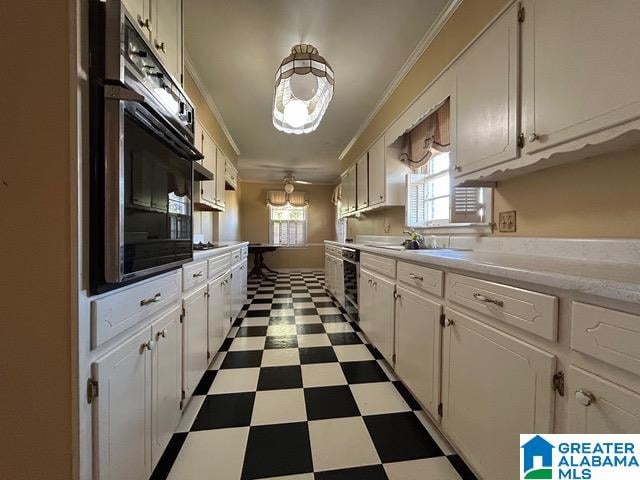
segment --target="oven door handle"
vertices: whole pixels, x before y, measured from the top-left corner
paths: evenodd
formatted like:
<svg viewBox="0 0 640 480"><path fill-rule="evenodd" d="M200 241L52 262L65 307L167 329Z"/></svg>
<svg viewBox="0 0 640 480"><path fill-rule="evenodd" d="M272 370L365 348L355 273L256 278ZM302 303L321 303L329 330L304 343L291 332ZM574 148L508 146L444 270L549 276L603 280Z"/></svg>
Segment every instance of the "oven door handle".
<svg viewBox="0 0 640 480"><path fill-rule="evenodd" d="M131 101L135 102L140 103L144 102L145 97L131 89L123 86L117 85L106 85L105 88L104 95L106 99L109 99L121 101Z"/></svg>

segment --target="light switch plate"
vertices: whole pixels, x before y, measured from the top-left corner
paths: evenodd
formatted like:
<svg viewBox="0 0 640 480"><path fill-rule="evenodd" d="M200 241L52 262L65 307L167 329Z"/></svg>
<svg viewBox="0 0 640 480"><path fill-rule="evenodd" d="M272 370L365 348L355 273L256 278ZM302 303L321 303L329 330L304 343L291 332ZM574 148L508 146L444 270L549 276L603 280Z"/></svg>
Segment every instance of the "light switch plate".
<svg viewBox="0 0 640 480"><path fill-rule="evenodd" d="M508 233L516 232L516 210L511 211L499 212L499 223L498 221L499 232Z"/></svg>

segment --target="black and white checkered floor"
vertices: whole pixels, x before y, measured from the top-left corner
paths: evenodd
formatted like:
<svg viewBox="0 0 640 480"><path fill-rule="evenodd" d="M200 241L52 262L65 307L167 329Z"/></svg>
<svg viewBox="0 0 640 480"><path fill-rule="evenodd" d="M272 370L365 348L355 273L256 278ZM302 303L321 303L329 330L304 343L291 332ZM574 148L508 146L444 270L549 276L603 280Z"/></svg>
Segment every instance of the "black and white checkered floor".
<svg viewBox="0 0 640 480"><path fill-rule="evenodd" d="M419 406L354 324L348 322L342 311L325 290L323 272L278 274L275 284L249 279L249 301L235 322L229 336L200 383L185 412L181 423L153 474L151 479L191 480L212 478L217 480L282 478L292 480L366 479L415 480L467 480L476 478L429 422Z"/></svg>

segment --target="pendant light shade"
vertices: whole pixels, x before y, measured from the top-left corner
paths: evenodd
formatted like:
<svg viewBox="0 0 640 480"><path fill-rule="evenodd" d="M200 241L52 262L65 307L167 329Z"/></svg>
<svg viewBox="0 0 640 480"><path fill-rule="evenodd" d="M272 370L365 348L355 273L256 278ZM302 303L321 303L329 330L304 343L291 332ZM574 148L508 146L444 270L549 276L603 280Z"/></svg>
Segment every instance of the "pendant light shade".
<svg viewBox="0 0 640 480"><path fill-rule="evenodd" d="M305 44L301 44L293 47L290 55L283 60L276 73L275 93L273 107L273 124L277 129L287 133L301 134L315 131L322 119L333 96L334 82L333 70L323 57L318 55L318 51L315 47Z"/></svg>

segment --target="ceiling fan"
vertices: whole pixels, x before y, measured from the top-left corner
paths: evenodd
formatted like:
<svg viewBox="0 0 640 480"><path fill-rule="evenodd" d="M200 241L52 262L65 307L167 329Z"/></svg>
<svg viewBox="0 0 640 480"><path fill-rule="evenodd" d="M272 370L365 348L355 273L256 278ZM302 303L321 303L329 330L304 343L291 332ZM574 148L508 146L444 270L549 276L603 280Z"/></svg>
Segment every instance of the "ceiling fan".
<svg viewBox="0 0 640 480"><path fill-rule="evenodd" d="M297 180L293 174L293 172L285 172L285 175L283 179L284 185L284 191L288 194L292 193L295 188L294 184L309 185L313 183L308 181L302 180Z"/></svg>

